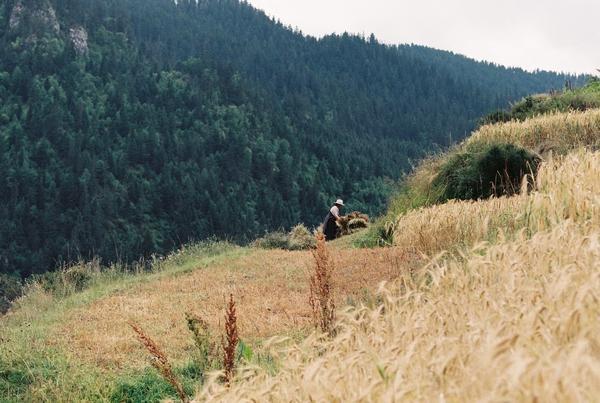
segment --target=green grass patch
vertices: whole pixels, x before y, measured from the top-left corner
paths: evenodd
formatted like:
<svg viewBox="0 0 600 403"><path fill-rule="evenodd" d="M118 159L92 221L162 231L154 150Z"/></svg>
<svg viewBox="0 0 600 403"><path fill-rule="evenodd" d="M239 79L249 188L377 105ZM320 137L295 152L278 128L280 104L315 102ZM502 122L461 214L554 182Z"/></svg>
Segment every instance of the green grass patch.
<svg viewBox="0 0 600 403"><path fill-rule="evenodd" d="M39 402L85 401L106 401L109 392L111 379L101 374L93 368L78 364L69 360L63 353L55 349L47 348L32 348L28 350L9 351L13 354L6 354L7 350L4 346L1 351L0 368L0 402L20 402L24 401Z"/></svg>
<svg viewBox="0 0 600 403"><path fill-rule="evenodd" d="M110 396L110 401L116 403L134 403L157 402L162 401L168 398L178 401L177 393L172 386L158 374L154 368L148 368L141 372L122 377L118 379ZM182 383L183 388L188 396L193 396L197 387L202 384L204 377L203 369L198 366L195 362L191 362L183 367L175 369L175 374Z"/></svg>

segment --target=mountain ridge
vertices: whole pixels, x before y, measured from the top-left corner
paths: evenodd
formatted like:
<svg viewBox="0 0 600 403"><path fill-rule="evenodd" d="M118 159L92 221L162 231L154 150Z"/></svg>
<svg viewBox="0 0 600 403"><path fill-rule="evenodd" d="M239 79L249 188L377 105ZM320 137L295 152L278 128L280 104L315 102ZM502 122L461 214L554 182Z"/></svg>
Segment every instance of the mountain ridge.
<svg viewBox="0 0 600 403"><path fill-rule="evenodd" d="M320 245L320 255L313 250L293 251L252 246L242 247L222 242L192 243L166 257L153 259L149 265L102 267L98 260L74 265L34 280L5 316L0 317L0 390L7 401L158 401L176 397L172 384L182 385L181 400L223 401L252 400L356 400L400 395L409 400L433 400L442 395L451 400L479 400L493 396L498 400L525 400L537 396L549 401L563 401L577 395L588 401L599 394L594 368L598 368L599 307L593 293L600 285L600 209L598 172L600 168L600 83L596 81L579 91L548 95L544 103L525 105L535 116L482 126L455 149L421 164L409 184L410 206L400 199L397 210L389 212L395 230L390 248L355 248L350 237ZM432 204L419 195L442 167L465 150L475 151L490 144L511 144L531 150L546 149L531 189L523 186L518 194L475 200L439 200ZM228 385L214 371L222 369L221 350L205 348L219 343L226 300L234 295L240 343L235 381ZM311 271L326 267L336 308L335 334L315 332ZM147 359L159 355L172 372L166 374L150 366ZM572 110L564 105L589 101L587 110ZM141 344L129 325L144 335ZM318 379L311 375L317 367L321 370ZM193 324L202 323L202 334ZM560 387L566 378L570 388Z"/></svg>
<svg viewBox="0 0 600 403"><path fill-rule="evenodd" d="M421 47L389 47L351 35L331 36L318 40L306 37L270 20L264 13L236 0L173 3L168 0L10 0L0 10L0 133L0 168L8 174L0 180L2 212L0 216L0 271L25 276L58 266L62 262L99 256L106 262L125 261L166 253L186 242L214 236L244 242L266 231L299 223L316 226L333 198L350 199L349 208L375 215L383 210L395 181L425 154L465 137L480 116L526 94L561 86L567 76L551 73L531 74L474 62Z"/></svg>

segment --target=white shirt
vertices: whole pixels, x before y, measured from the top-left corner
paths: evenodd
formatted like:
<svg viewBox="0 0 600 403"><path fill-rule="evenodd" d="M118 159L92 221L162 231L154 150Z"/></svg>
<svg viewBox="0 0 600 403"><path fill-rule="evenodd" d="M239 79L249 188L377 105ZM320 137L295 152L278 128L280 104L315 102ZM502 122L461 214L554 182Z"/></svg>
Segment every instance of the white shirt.
<svg viewBox="0 0 600 403"><path fill-rule="evenodd" d="M330 210L330 211L335 218L338 219L340 218L340 214L339 209L335 204Z"/></svg>

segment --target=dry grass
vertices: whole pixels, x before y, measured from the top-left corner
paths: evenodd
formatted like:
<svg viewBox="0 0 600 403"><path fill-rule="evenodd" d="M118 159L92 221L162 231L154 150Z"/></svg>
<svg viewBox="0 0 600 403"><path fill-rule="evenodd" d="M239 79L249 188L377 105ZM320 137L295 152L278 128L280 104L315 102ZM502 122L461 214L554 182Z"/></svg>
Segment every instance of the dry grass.
<svg viewBox="0 0 600 403"><path fill-rule="evenodd" d="M532 232L546 229L565 220L570 220L581 223L592 223L600 226L600 151L591 153L581 150L566 157L552 159L546 162L536 178L536 186L539 190L531 195L526 214L528 230Z"/></svg>
<svg viewBox="0 0 600 403"><path fill-rule="evenodd" d="M215 401L596 401L600 395L600 235L600 153L580 153L548 163L538 177L539 192L533 193L523 206L527 225L510 240L499 238L494 245L481 244L462 256L432 259L419 274L405 275L393 285L381 290L384 302L376 308L348 309L343 315L337 336L330 341L314 336L281 352L282 369L274 376L258 368L249 368L229 390L214 382L208 383L199 399Z"/></svg>
<svg viewBox="0 0 600 403"><path fill-rule="evenodd" d="M127 322L141 323L152 337L154 345L164 346L160 353L176 365L188 362L198 345L210 347L210 334L223 328L223 309L231 292L236 295L237 330L243 341L252 343L273 336L286 336L285 349L277 344L279 337L270 342L279 367L275 375L266 368L244 368L228 389L214 375L198 397L201 401L598 401L600 390L600 152L579 151L566 157L548 157L536 178L535 193L480 202L456 202L412 212L394 221L396 247L381 249L350 249L338 241L328 244L330 258L336 262L336 275L332 277L336 306L351 306L337 313L336 335L331 340L312 332L311 309L307 301L310 289L307 273L315 262L309 251L249 250L213 260L184 259L185 253L171 262L178 270L126 279L126 283L56 299L38 284L2 322L0 353L10 354L27 365L26 357L36 351L69 353L59 378L50 375L34 386L30 401L57 401L69 391L70 400L106 400L106 395L89 391L108 390L110 380L146 367L146 351L132 337ZM598 111L538 117L522 123L483 127L472 141L513 141L526 147L547 144L560 154L577 145L598 146ZM430 200L430 182L442 160L430 159L410 180L418 191L408 192L398 211L403 213ZM375 296L374 292L382 281L389 281ZM414 251L437 256L426 260ZM183 313L197 312L203 319L188 314L187 324ZM197 330L191 338L186 324ZM57 363L55 355L43 359Z"/></svg>
<svg viewBox="0 0 600 403"><path fill-rule="evenodd" d="M430 206L438 201L441 189L437 189L433 184L443 165L454 155L459 152L477 152L487 145L510 143L530 150L546 157L552 152L559 155L563 155L580 148L587 148L593 150L600 148L600 109L594 109L582 112L557 113L530 118L523 122L515 121L482 126L462 143L445 153L432 156L421 162L417 168L405 181L402 191L391 199L386 220L392 226L397 216L423 206Z"/></svg>
<svg viewBox="0 0 600 403"><path fill-rule="evenodd" d="M596 149L600 148L600 109L593 109L583 112L559 113L535 117L522 122L514 121L492 125L483 126L464 142L463 147L468 148L473 145L488 144L501 142L510 143L542 153L552 150L563 155L570 150L585 147Z"/></svg>
<svg viewBox="0 0 600 403"><path fill-rule="evenodd" d="M146 364L144 351L132 337L126 321L142 323L174 363L186 362L195 350L184 316L185 311L201 315L213 334L219 334L223 326L222 313L230 292L236 294L239 334L244 341L251 342L278 335L297 337L309 333L312 328L311 310L307 302L309 287L306 273L312 268L313 258L309 251L256 250L241 256L217 262L176 277L165 277L149 282L135 284L121 291L100 299L85 307L71 310L48 336L54 343L63 345L75 359L111 373L144 368ZM396 278L402 272L422 264L418 259L399 248L380 250L363 250L339 248L331 244L330 254L337 266L336 276L333 280L333 286L336 290L336 305L343 305L350 301L358 301L373 294L380 282Z"/></svg>

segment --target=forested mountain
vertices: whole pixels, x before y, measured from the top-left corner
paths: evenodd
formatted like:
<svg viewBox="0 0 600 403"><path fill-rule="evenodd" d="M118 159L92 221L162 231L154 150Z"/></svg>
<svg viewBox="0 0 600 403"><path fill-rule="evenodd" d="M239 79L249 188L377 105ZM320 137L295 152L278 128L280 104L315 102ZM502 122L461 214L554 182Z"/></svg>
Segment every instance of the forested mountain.
<svg viewBox="0 0 600 403"><path fill-rule="evenodd" d="M289 29L245 3L232 0L171 1L167 0L4 0L0 7L0 272L27 275L52 268L58 261L99 256L106 261L134 259L152 253L161 253L190 240L214 236L245 240L267 230L303 222L314 226L321 219L329 202L337 196L350 200L349 207L375 214L383 208L390 185L387 178L396 179L422 154L466 135L480 116L526 94L562 87L566 79L579 79L549 72L530 73L477 62L454 54L416 46L384 46L375 39L346 35L315 39Z"/></svg>

